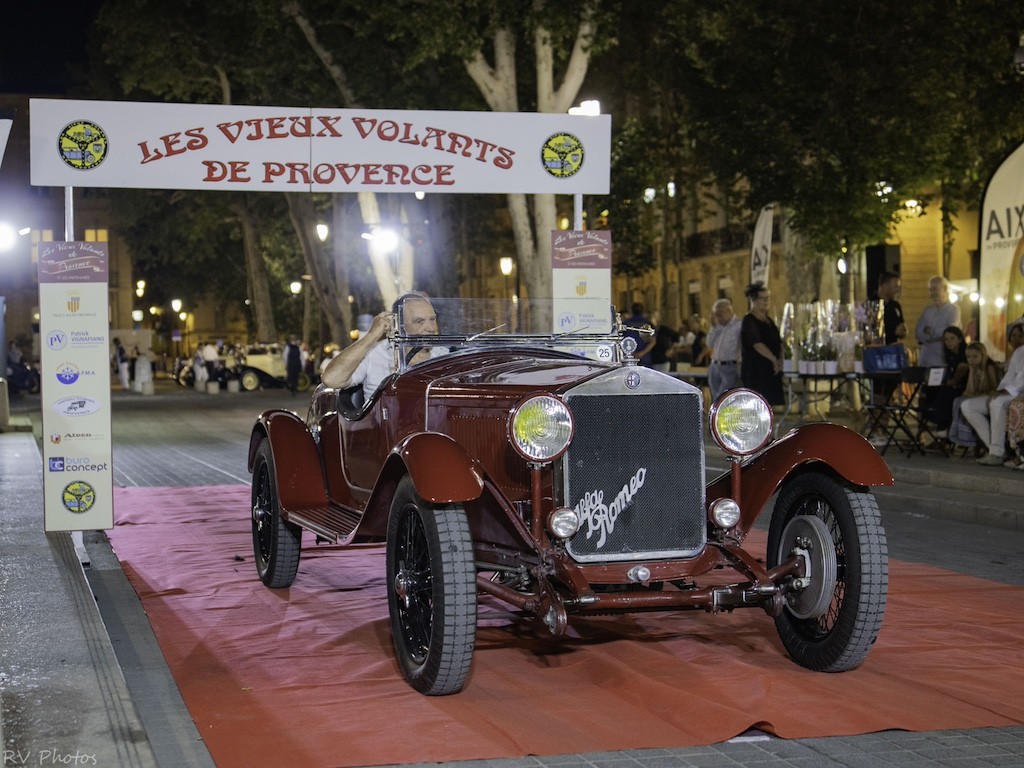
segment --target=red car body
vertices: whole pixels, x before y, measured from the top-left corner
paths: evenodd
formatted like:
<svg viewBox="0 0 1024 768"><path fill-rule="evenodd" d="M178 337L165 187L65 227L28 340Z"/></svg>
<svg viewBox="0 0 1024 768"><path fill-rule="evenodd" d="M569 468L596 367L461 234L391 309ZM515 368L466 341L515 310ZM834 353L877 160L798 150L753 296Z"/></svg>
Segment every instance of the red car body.
<svg viewBox="0 0 1024 768"><path fill-rule="evenodd" d="M772 443L770 408L746 389L727 393L711 410L712 434L730 458L731 471L705 482L705 410L700 391L675 377L631 364L618 326L610 334L573 338L574 348L566 352L564 336L447 335L435 340L453 351L392 375L366 404L353 408L349 391L318 387L304 419L287 410L262 413L252 431L248 463L253 473L253 540L259 574L268 587L287 587L296 576L303 529L334 543L387 542L389 604L397 654L409 683L426 694L448 694L463 688L472 658L477 594L489 593L559 635L574 616L653 610L762 608L774 616L785 647L797 662L814 670L841 671L860 665L880 628L887 590L887 550L871 486L892 483L892 476L873 448L854 431L827 423L802 425ZM760 514L771 513L768 553L748 552L744 540ZM539 458L525 453L550 438L560 428L564 440ZM599 351L605 363L580 355L590 344ZM414 339L395 337L396 358Z"/></svg>

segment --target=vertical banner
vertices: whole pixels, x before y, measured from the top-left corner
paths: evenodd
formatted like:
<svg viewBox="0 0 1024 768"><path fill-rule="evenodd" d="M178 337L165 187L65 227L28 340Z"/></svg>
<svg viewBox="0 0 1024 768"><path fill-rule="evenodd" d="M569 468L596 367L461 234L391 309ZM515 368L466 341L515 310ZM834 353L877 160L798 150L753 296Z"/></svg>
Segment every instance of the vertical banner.
<svg viewBox="0 0 1024 768"><path fill-rule="evenodd" d="M2 164L13 123L15 112L12 108L0 108L0 166Z"/></svg>
<svg viewBox="0 0 1024 768"><path fill-rule="evenodd" d="M611 300L611 234L608 230L594 231L569 231L553 230L552 236L553 333L579 333L606 334L612 331ZM609 360L613 352L609 349Z"/></svg>
<svg viewBox="0 0 1024 768"><path fill-rule="evenodd" d="M39 276L44 478L44 522L46 531L95 530L113 528L110 369L108 331L108 256L106 243L64 242L39 243L38 272Z"/></svg>
<svg viewBox="0 0 1024 768"><path fill-rule="evenodd" d="M979 334L994 359L1003 361L1006 344L1005 332L1007 323L1020 317L1024 311L1024 241L1024 150L1023 143L1007 157L991 177L984 193L980 226L980 292L983 302L979 308Z"/></svg>
<svg viewBox="0 0 1024 768"><path fill-rule="evenodd" d="M768 283L771 251L773 220L773 205L766 205L761 210L756 223L753 238L751 254L751 283L759 282L767 287Z"/></svg>

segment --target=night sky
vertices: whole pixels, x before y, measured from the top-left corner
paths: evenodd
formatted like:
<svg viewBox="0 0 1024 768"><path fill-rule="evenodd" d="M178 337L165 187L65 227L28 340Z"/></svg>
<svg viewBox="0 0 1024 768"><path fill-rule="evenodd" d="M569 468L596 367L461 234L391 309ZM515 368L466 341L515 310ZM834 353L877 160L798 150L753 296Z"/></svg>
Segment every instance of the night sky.
<svg viewBox="0 0 1024 768"><path fill-rule="evenodd" d="M9 0L3 3L3 38L0 44L0 93L48 95L65 95L75 79L74 72L77 68L83 72L87 60L86 53L87 30L102 4L101 0Z"/></svg>

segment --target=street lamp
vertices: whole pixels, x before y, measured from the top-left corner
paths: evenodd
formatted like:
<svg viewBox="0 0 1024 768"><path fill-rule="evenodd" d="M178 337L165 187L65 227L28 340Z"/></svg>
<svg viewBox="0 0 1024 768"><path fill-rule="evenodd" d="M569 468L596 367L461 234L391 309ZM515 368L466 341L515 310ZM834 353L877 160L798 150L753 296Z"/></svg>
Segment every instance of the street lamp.
<svg viewBox="0 0 1024 768"><path fill-rule="evenodd" d="M508 278L512 274L513 268L513 259L507 256L499 258L499 267L501 272L504 277L504 283L505 295L507 296L509 292Z"/></svg>
<svg viewBox="0 0 1024 768"><path fill-rule="evenodd" d="M7 251L14 247L17 239L17 233L12 225L5 223L0 223L0 251Z"/></svg>
<svg viewBox="0 0 1024 768"><path fill-rule="evenodd" d="M371 243L371 253L390 255L395 283L396 297L402 294L400 270L400 255L399 251L400 239L398 234L393 230L384 227L374 226L369 233L364 233L360 236Z"/></svg>
<svg viewBox="0 0 1024 768"><path fill-rule="evenodd" d="M315 228L317 236L321 242L326 242L329 235L329 228L327 224L323 223L318 223Z"/></svg>

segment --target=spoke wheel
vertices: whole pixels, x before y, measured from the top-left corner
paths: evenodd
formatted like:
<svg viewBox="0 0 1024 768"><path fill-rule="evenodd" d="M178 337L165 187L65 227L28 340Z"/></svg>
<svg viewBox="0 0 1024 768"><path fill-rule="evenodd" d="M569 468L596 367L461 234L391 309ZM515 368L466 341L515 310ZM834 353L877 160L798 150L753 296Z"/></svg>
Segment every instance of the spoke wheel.
<svg viewBox="0 0 1024 768"><path fill-rule="evenodd" d="M254 391L259 389L261 384L259 375L255 371L247 370L242 375L240 381L241 387L246 391Z"/></svg>
<svg viewBox="0 0 1024 768"><path fill-rule="evenodd" d="M259 577L268 588L284 588L292 585L297 571L301 547L301 528L284 520L281 515L269 439L264 439L258 448L253 473L251 496L252 537L255 560Z"/></svg>
<svg viewBox="0 0 1024 768"><path fill-rule="evenodd" d="M767 557L769 568L787 560L795 552L806 559L809 572L809 583L787 595L785 607L775 621L781 639L790 656L799 664L815 671L838 672L855 668L863 662L880 629L886 604L888 583L888 562L887 543L876 501L871 493L850 489L828 475L812 472L797 477L785 486L777 499L770 524Z"/></svg>
<svg viewBox="0 0 1024 768"><path fill-rule="evenodd" d="M472 543L464 510L459 506L436 507L419 499L408 476L399 485L392 503L387 530L387 579L389 610L396 653L406 678L412 687L426 695L445 695L461 690L469 673L475 641L476 609L475 572Z"/></svg>

